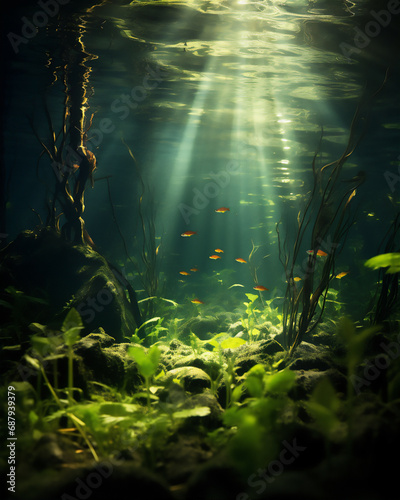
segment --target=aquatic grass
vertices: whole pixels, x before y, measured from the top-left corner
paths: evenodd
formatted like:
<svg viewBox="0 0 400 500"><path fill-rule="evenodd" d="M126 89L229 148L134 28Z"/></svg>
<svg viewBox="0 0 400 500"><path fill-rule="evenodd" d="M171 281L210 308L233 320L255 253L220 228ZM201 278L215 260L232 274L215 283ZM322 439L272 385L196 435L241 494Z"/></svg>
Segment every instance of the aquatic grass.
<svg viewBox="0 0 400 500"><path fill-rule="evenodd" d="M159 263L161 259L161 243L157 243L155 219L155 203L148 187L144 181L143 176L139 168L138 163L131 149L123 138L122 142L126 148L135 166L141 188L138 205L138 212L140 224L142 241L140 251L141 265L137 258L129 256L128 251L127 254L129 259L133 264L136 270L148 297L158 296L160 293L160 282ZM147 310L144 315L152 317L155 312L156 301L152 300L146 303ZM135 244L139 247L137 237L135 234ZM144 206L146 200L146 211L144 211Z"/></svg>
<svg viewBox="0 0 400 500"><path fill-rule="evenodd" d="M334 277L335 259L339 246L344 243L350 228L354 222L354 217L350 212L351 203L364 180L365 176L361 173L349 180L343 181L341 174L343 166L354 150L359 141L356 135L356 131L363 118L359 104L352 121L348 141L343 154L336 160L317 169L316 162L323 135L322 131L319 147L314 155L312 164L313 186L303 210L297 214L297 232L292 249L288 250L287 237L282 242L278 223L276 227L279 246L279 258L285 270L287 284L283 306L283 333L287 350L291 356L304 337L312 331L322 318L329 288L330 282ZM301 251L305 252L304 243L307 234L310 234L309 252L306 262L304 275L301 288L297 287L294 276L299 260L303 260ZM316 253L322 249L321 256ZM322 257L325 262L318 262Z"/></svg>
<svg viewBox="0 0 400 500"><path fill-rule="evenodd" d="M64 319L61 329L62 334L61 337L67 347L68 368L67 369L67 387L64 389L67 394L67 401L61 396L64 391L53 387L47 375L45 368L45 362L47 359L41 356L60 345L59 338L52 336L48 338L44 337L34 336L32 343L34 352L36 352L37 357L33 357L28 354L24 354L25 361L35 369L39 373L37 392L40 408L44 407L45 403L40 400L40 390L41 378L43 378L45 385L59 410L46 416L39 409L39 415L34 412L31 413L31 422L34 424L39 420L51 421L63 417L67 417L70 422L75 426L79 434L87 446L96 462L98 462L99 458L96 452L89 436L85 428L85 423L80 420L74 413L72 409L75 403L73 393L75 389L73 385L73 367L74 353L72 347L80 338L80 332L83 327L81 318L78 312L72 307ZM47 329L44 325L36 324L31 325L37 330L43 333L47 334ZM57 356L50 357L53 361ZM55 337L57 342L53 341Z"/></svg>

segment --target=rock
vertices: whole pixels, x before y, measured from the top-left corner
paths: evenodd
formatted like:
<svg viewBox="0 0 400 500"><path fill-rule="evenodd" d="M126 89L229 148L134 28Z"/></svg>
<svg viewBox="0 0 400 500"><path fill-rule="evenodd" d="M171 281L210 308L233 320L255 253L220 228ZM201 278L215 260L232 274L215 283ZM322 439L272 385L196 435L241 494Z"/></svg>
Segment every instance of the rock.
<svg viewBox="0 0 400 500"><path fill-rule="evenodd" d="M185 390L192 393L200 393L205 389L211 387L211 378L202 370L198 368L190 366L184 366L182 367L176 368L167 372L164 377L162 377L159 381L167 384L171 381L176 378L182 383Z"/></svg>
<svg viewBox="0 0 400 500"><path fill-rule="evenodd" d="M289 392L289 396L294 400L307 399L311 394L319 382L327 376L338 394L339 393L345 394L347 389L347 379L342 373L335 369L331 368L322 372L314 370L296 370L296 383L294 388Z"/></svg>
<svg viewBox="0 0 400 500"><path fill-rule="evenodd" d="M189 428L195 431L200 426L204 426L209 430L217 428L221 425L223 410L216 397L208 390L206 390L200 394L196 394L192 395L183 402L181 409L189 409L199 407L206 407L210 408L210 413L207 415L199 417L190 417L185 420L184 430Z"/></svg>
<svg viewBox="0 0 400 500"><path fill-rule="evenodd" d="M121 279L117 272L113 272L105 259L90 247L66 242L56 232L46 229L33 231L25 231L0 252L0 280L3 290L8 288L9 292L4 291L0 293L0 299L12 305L11 309L2 307L3 325L9 326L9 332L14 329L15 343L29 341L30 332L27 326L33 322L44 324L55 330L59 330L68 308L75 307L81 315L84 325L83 336L101 327L118 342L123 340L124 336L131 336L135 323L133 308L127 299Z"/></svg>
<svg viewBox="0 0 400 500"><path fill-rule="evenodd" d="M185 482L197 469L204 462L211 458L211 452L208 447L204 444L202 437L197 435L178 435L175 441L169 444L163 454L164 458L165 476L169 483L178 484Z"/></svg>
<svg viewBox="0 0 400 500"><path fill-rule="evenodd" d="M221 332L221 325L216 317L208 316L203 317L199 315L199 316L190 319L184 326L186 331L192 331L198 338L202 340L206 340L210 339L217 333Z"/></svg>
<svg viewBox="0 0 400 500"><path fill-rule="evenodd" d="M160 363L163 367L165 371L186 366L192 366L204 370L212 379L216 379L220 370L220 362L217 352L204 351L200 353L197 353L190 347L177 340L172 340L168 349L162 349L162 345L160 348L163 351L161 355Z"/></svg>
<svg viewBox="0 0 400 500"><path fill-rule="evenodd" d="M124 383L125 369L124 371L125 364L121 354L115 351L112 347L114 340L110 336L105 333L93 333L85 337L79 341L73 346L74 352L81 357L85 365L92 375L91 379L112 386L121 387Z"/></svg>
<svg viewBox="0 0 400 500"><path fill-rule="evenodd" d="M246 343L235 349L231 350L235 360L236 374L242 375L255 365L259 363L265 363L271 360L273 355L279 352L284 352L284 350L280 344L274 340L261 340L254 342Z"/></svg>
<svg viewBox="0 0 400 500"><path fill-rule="evenodd" d="M42 436L38 441L35 446L31 460L35 467L40 468L47 467L49 463L55 465L65 462L64 455L59 443L59 437L55 434L51 433L47 433Z"/></svg>
<svg viewBox="0 0 400 500"><path fill-rule="evenodd" d="M120 500L146 500L150 499L165 500L173 500L167 484L158 474L152 472L145 468L134 465L127 461L120 461L116 463L112 461L104 461L91 466L67 468L59 471L56 476L52 470L44 469L40 475L21 476L15 497L16 500L52 500L56 498L73 499L107 500L116 497Z"/></svg>
<svg viewBox="0 0 400 500"><path fill-rule="evenodd" d="M233 337L240 333L242 330L243 332L243 326L241 321L236 321L236 322L229 325L228 332L229 336Z"/></svg>
<svg viewBox="0 0 400 500"><path fill-rule="evenodd" d="M325 371L335 366L332 360L330 352L326 347L314 345L303 341L294 352L293 359L288 361L287 366L292 370L314 370Z"/></svg>
<svg viewBox="0 0 400 500"><path fill-rule="evenodd" d="M198 355L192 354L188 356L184 356L177 359L173 366L174 368L178 368L186 366L191 366L199 368L208 374L212 379L216 379L219 373L221 367L218 358L218 354L214 352L210 352L206 351Z"/></svg>
<svg viewBox="0 0 400 500"><path fill-rule="evenodd" d="M236 469L230 466L226 462L221 456L208 462L199 468L188 481L187 490L185 498L192 500L247 500L247 496L239 495L247 490L247 485L245 481L241 478Z"/></svg>

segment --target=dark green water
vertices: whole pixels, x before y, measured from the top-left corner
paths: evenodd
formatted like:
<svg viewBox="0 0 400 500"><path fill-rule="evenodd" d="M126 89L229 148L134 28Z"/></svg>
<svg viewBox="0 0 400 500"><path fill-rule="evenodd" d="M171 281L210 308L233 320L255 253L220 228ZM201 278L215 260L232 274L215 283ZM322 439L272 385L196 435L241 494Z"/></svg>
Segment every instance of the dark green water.
<svg viewBox="0 0 400 500"><path fill-rule="evenodd" d="M63 83L62 68L73 62L76 51L85 52L86 115L95 113L87 144L97 157L94 189L86 189L84 220L94 242L109 259L130 270L121 235L113 217L106 179L108 175L116 219L131 255L140 258L142 234L137 202L142 189L135 165L121 139L131 147L145 185L142 208L145 219L154 220L159 267L166 281L164 295L180 302L197 295L210 304L217 300L212 293L239 283L249 292L255 284L247 266L234 261L239 257L247 260L253 244L260 247L255 257L259 283L269 288L268 298L282 295L286 281L278 256L276 224L281 219L281 232L293 238L298 211L303 207L312 186L311 164L323 130L318 167L339 158L346 146L353 115L361 101L368 119L359 129L364 135L343 168L343 179L352 179L361 169L367 176L353 203L357 206L356 222L338 258L337 270L352 270L339 285L357 302L361 283L367 288L375 281L366 277L361 261L377 253L377 247L395 213L398 183L386 173L397 175L399 147L398 57L396 47L400 15L394 2L242 1L144 2L67 2L57 7L57 17L33 2L9 9L4 21L5 101L4 126L6 222L3 232L13 237L22 230L36 226L38 219L31 209L46 217L45 201L53 190L54 173L45 154L36 167L42 149L26 118L32 116L39 136L46 142L50 139L43 102L45 98L57 133L60 129L65 100L72 92ZM224 251L217 260L208 259L218 247ZM197 233L188 239L179 236L188 229ZM199 271L188 276L178 274L196 267ZM229 207L229 213L215 213L219 207ZM309 243L304 240L304 259Z"/></svg>

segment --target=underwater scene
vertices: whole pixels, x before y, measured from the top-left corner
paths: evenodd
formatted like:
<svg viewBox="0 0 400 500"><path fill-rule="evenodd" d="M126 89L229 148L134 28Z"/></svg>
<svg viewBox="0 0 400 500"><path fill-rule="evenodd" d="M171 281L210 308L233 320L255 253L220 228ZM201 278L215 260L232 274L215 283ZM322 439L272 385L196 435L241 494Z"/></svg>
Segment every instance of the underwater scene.
<svg viewBox="0 0 400 500"><path fill-rule="evenodd" d="M20 0L2 5L0 189L0 457L2 498L21 500L145 500L378 500L396 497L400 442L400 322L398 289L400 268L400 0Z"/></svg>

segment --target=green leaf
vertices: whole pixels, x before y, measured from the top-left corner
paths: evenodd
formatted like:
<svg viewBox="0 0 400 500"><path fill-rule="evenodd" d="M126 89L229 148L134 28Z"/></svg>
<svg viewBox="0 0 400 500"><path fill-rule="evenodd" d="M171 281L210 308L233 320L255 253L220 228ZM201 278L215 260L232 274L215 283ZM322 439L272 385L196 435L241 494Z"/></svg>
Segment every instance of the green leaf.
<svg viewBox="0 0 400 500"><path fill-rule="evenodd" d="M263 385L262 380L255 376L248 376L245 381L245 385L249 392L251 396L257 398L261 398L263 395Z"/></svg>
<svg viewBox="0 0 400 500"><path fill-rule="evenodd" d="M250 301L250 304L254 302L259 296L255 294L249 293L245 293L245 294Z"/></svg>
<svg viewBox="0 0 400 500"><path fill-rule="evenodd" d="M40 364L38 360L32 357L27 354L25 354L24 357L27 362L37 370L39 371L40 369Z"/></svg>
<svg viewBox="0 0 400 500"><path fill-rule="evenodd" d="M32 335L31 338L31 343L34 350L38 352L41 356L45 356L47 353L51 351L51 344L49 338L45 337L42 337L38 335Z"/></svg>
<svg viewBox="0 0 400 500"><path fill-rule="evenodd" d="M67 346L71 346L75 344L79 339L80 341L80 330L84 327L74 327L69 329L63 333L63 337L64 341Z"/></svg>
<svg viewBox="0 0 400 500"><path fill-rule="evenodd" d="M340 318L337 334L342 338L347 350L347 354L348 366L351 373L357 364L362 360L366 342L370 337L381 330L381 327L378 325L367 328L361 331L357 331L352 321L348 318Z"/></svg>
<svg viewBox="0 0 400 500"><path fill-rule="evenodd" d="M328 378L324 378L318 383L311 396L309 401L306 402L306 406L311 416L314 418L316 427L329 439L334 439L335 435L335 431L339 429L342 424L338 417L338 412L341 406L341 402Z"/></svg>
<svg viewBox="0 0 400 500"><path fill-rule="evenodd" d="M295 372L289 369L285 369L272 375L267 375L265 378L265 388L267 392L271 392L276 394L280 394L287 393L294 385L296 376Z"/></svg>
<svg viewBox="0 0 400 500"><path fill-rule="evenodd" d="M35 411L31 410L30 409L28 416L29 421L32 426L34 426L39 419L39 417Z"/></svg>
<svg viewBox="0 0 400 500"><path fill-rule="evenodd" d="M335 390L328 378L323 378L317 385L314 390L312 394L312 398L313 402L317 403L333 412L337 412L341 406L341 402L337 395Z"/></svg>
<svg viewBox="0 0 400 500"><path fill-rule="evenodd" d="M161 354L161 350L158 348L159 347L154 345L148 350L148 354L147 354L152 363L154 367L154 370L155 372L158 366Z"/></svg>
<svg viewBox="0 0 400 500"><path fill-rule="evenodd" d="M173 418L181 418L198 417L202 417L210 414L211 411L209 407L194 407L196 408L185 409L177 411L173 413Z"/></svg>
<svg viewBox="0 0 400 500"><path fill-rule="evenodd" d="M39 332L43 334L46 334L47 332L47 327L44 325L37 323L32 323L29 325L29 329L35 332Z"/></svg>
<svg viewBox="0 0 400 500"><path fill-rule="evenodd" d="M381 254L376 256L369 259L365 262L365 266L375 269L388 267L386 273L391 274L395 273L400 272L400 253L387 253Z"/></svg>
<svg viewBox="0 0 400 500"><path fill-rule="evenodd" d="M104 415L117 416L115 417L130 415L140 410L140 405L134 404L120 403L116 403L108 402L100 405L99 409L99 413Z"/></svg>
<svg viewBox="0 0 400 500"><path fill-rule="evenodd" d="M246 340L243 339L238 337L232 337L234 338L229 338L222 341L220 345L222 349L233 349L238 347L246 343Z"/></svg>
<svg viewBox="0 0 400 500"><path fill-rule="evenodd" d="M161 352L157 346L153 346L149 349L147 355L142 347L136 346L132 346L128 348L128 354L134 359L138 366L139 372L143 377L148 378L154 375L157 369Z"/></svg>
<svg viewBox="0 0 400 500"><path fill-rule="evenodd" d="M83 325L82 320L80 315L75 308L71 308L64 320L63 324L61 329L64 333L73 328L83 328Z"/></svg>

